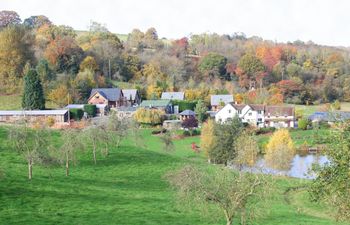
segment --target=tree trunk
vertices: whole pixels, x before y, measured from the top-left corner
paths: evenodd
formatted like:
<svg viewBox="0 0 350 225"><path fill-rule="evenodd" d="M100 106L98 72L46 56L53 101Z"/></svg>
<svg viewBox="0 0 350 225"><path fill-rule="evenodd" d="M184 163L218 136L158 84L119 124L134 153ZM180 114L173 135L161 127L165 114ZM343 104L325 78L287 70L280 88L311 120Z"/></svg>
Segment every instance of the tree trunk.
<svg viewBox="0 0 350 225"><path fill-rule="evenodd" d="M69 176L69 159L67 154L66 159L66 176Z"/></svg>
<svg viewBox="0 0 350 225"><path fill-rule="evenodd" d="M94 140L93 141L93 157L94 163L96 166L96 144Z"/></svg>
<svg viewBox="0 0 350 225"><path fill-rule="evenodd" d="M228 210L224 210L226 220L227 224L226 222L227 225L232 225L233 220L232 216L229 215L227 211Z"/></svg>
<svg viewBox="0 0 350 225"><path fill-rule="evenodd" d="M32 159L28 160L28 179L31 180L32 178L32 160L30 160Z"/></svg>

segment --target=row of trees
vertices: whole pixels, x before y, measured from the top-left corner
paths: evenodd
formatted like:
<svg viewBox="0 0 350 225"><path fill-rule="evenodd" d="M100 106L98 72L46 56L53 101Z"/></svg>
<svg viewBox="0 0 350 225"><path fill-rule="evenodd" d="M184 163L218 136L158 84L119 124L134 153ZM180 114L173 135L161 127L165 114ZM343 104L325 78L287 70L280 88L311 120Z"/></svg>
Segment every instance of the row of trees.
<svg viewBox="0 0 350 225"><path fill-rule="evenodd" d="M222 93L238 94L237 99L251 103L268 103L273 104L285 102L306 104L322 102L332 102L336 99L350 101L349 52L346 48L336 48L317 45L311 42L276 43L256 37L247 38L244 34L225 35L211 34L196 34L176 40L159 39L156 29L150 28L145 32L135 29L129 34L127 40L122 42L117 35L112 33L104 26L93 21L88 31L78 33L68 26L56 26L45 16L31 16L22 23L17 13L12 11L0 11L0 88L2 93L16 93L21 87L23 78L29 68L36 68L42 82L45 96L58 104L63 104L58 96L69 96L68 101L81 102L86 99L92 87L111 87L115 81L127 81L129 87L134 87L140 90L144 98L159 98L162 91L185 91L187 100L208 100L209 94Z"/></svg>
<svg viewBox="0 0 350 225"><path fill-rule="evenodd" d="M91 151L91 153L94 164L97 164L97 154L100 152L103 157L108 156L110 149L117 148L119 147L122 140L128 135L135 137L135 145L140 138L139 137L137 125L118 118L115 114L111 114L108 118L98 123L93 123L83 130L69 129L65 129L60 132L60 145L58 146L53 144L55 136L53 134L55 131L48 129L44 126L33 128L25 123L14 126L8 127L8 138L10 146L26 159L28 166L28 177L31 181L33 173L33 164L54 164L59 163L65 166L66 174L68 177L71 163L75 163L80 151Z"/></svg>
<svg viewBox="0 0 350 225"><path fill-rule="evenodd" d="M224 124L216 123L212 120L208 120L203 126L201 134L201 147L205 152L210 162L217 164L223 164L228 165L234 163L240 167L245 166L251 166L255 165L259 152L265 152L265 160L268 166L272 168L285 170L289 168L292 160L295 154L295 147L288 131L289 130L283 129L277 130L271 137L265 149L260 150L255 137L251 132L244 128L239 118L233 118L232 120Z"/></svg>

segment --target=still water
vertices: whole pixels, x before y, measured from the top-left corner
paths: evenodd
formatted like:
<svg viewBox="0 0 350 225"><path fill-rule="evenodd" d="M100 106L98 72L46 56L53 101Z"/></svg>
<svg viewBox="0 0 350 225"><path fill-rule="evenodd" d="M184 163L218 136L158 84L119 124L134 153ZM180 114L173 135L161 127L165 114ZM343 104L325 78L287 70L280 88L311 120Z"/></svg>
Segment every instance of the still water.
<svg viewBox="0 0 350 225"><path fill-rule="evenodd" d="M323 165L329 162L329 161L326 156L318 155L314 154L302 155L296 154L291 163L291 166L289 170L280 170L272 169L267 166L263 157L259 159L254 167L247 167L241 168L245 171L256 172L262 172L267 174L271 174L288 176L298 178L310 179L314 179L315 178L315 174L314 174L309 170L311 169L313 164L318 164L322 166ZM235 167L234 165L231 167Z"/></svg>

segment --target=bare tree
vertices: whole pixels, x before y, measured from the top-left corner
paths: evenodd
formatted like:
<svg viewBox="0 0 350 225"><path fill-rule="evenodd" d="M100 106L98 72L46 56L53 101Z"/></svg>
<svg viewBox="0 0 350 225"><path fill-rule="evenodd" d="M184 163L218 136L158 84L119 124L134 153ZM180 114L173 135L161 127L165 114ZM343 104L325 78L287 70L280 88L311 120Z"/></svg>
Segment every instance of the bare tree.
<svg viewBox="0 0 350 225"><path fill-rule="evenodd" d="M266 191L269 186L269 180L263 175L259 174L241 173L237 173L231 170L227 169L200 170L191 166L187 166L182 169L169 175L168 178L171 184L177 189L181 202L191 202L206 208L208 210L214 205L220 209L225 217L227 225L231 225L235 218L239 218L241 224L246 224L248 218L253 219L258 206L267 195Z"/></svg>
<svg viewBox="0 0 350 225"><path fill-rule="evenodd" d="M175 148L172 137L172 133L168 131L166 132L165 133L161 135L160 139L163 145L165 151L171 151L175 150Z"/></svg>
<svg viewBox="0 0 350 225"><path fill-rule="evenodd" d="M106 136L106 130L102 127L96 124L91 124L90 126L83 130L83 135L85 136L85 140L87 140L83 143L88 146L86 147L91 147L92 151L93 158L94 164L97 164L96 154L99 149L101 152L106 148L102 149L102 146L105 146Z"/></svg>
<svg viewBox="0 0 350 225"><path fill-rule="evenodd" d="M58 153L59 151L59 158L61 163L65 164L66 172L66 176L69 176L70 162L71 162L75 163L76 159L76 155L78 151L83 149L83 145L79 134L78 131L71 129L67 129L62 132L62 139L63 143L60 147Z"/></svg>
<svg viewBox="0 0 350 225"><path fill-rule="evenodd" d="M23 155L27 162L28 166L28 179L31 180L33 175L33 163L44 163L49 161L49 155L48 151L50 147L49 142L50 135L49 131L42 127L39 129L31 129L25 124L23 125L17 125L9 128L9 133L8 137L12 147L18 152Z"/></svg>

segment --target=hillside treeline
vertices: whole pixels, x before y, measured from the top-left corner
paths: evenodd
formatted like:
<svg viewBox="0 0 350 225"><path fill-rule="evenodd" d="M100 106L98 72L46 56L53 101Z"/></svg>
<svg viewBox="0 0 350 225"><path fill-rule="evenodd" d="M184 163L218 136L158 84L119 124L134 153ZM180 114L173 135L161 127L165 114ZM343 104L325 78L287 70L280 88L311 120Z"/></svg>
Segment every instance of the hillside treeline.
<svg viewBox="0 0 350 225"><path fill-rule="evenodd" d="M0 94L21 93L24 75L31 67L36 69L43 85L46 99L61 105L71 102L85 102L92 88L118 86L140 89L143 98L154 99L159 98L162 91L184 91L188 100L201 99L208 100L209 94L234 94L237 102L276 104L282 103L313 104L336 101L350 101L350 83L349 48L321 46L311 42L296 41L288 43L278 43L257 37L246 37L242 32L228 35L220 35L213 33L195 34L175 40L170 40L159 37L155 28L150 28L144 32L138 29L132 30L123 41L122 36L112 33L103 25L92 21L88 31L77 31L68 26L53 24L48 17L42 15L30 17L22 20L15 11L0 11Z"/></svg>

